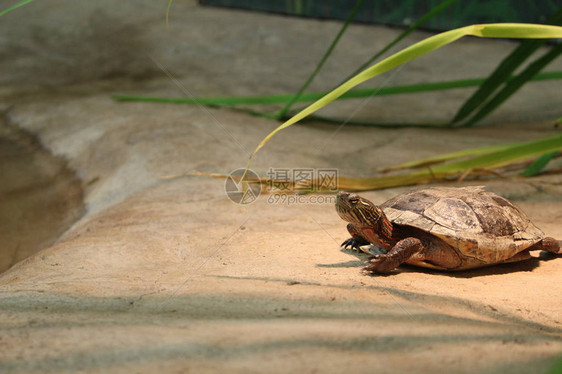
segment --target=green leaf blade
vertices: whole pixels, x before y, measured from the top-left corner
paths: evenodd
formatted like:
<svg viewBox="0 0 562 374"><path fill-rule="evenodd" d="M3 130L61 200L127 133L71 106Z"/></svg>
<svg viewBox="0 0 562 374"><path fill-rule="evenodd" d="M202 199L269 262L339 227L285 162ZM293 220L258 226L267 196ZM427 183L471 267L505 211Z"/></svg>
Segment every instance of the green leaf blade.
<svg viewBox="0 0 562 374"><path fill-rule="evenodd" d="M0 12L0 17L5 15L16 9L29 3L33 1L34 0L22 0L14 5Z"/></svg>
<svg viewBox="0 0 562 374"><path fill-rule="evenodd" d="M531 64L517 76L510 80L508 82L503 88L472 117L464 124L461 126L466 127L471 126L488 115L497 108L524 85L528 81L562 53L562 44L559 44L544 55Z"/></svg>
<svg viewBox="0 0 562 374"><path fill-rule="evenodd" d="M542 155L525 169L520 175L524 177L530 177L538 175L554 157L555 157L560 153L557 151L548 153Z"/></svg>
<svg viewBox="0 0 562 374"><path fill-rule="evenodd" d="M366 178L340 178L339 188L360 191L403 186L442 181L448 178L458 178L461 174L469 172L473 170L490 170L504 166L545 153L553 153L557 154L562 151L562 134L558 134L549 137L532 141L512 144L496 151L472 158L443 165L440 165L417 171L387 176L382 176ZM465 150L464 153L474 153L474 150Z"/></svg>

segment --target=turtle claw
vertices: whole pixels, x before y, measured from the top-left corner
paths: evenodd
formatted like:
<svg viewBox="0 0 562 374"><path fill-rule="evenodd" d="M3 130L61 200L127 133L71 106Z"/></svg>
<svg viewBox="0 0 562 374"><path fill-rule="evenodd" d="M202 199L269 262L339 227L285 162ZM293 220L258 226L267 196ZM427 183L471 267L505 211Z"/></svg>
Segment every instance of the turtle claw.
<svg viewBox="0 0 562 374"><path fill-rule="evenodd" d="M385 254L379 254L370 258L367 262L368 265L362 268L363 271L367 273L373 273L388 274L398 266L394 260L389 256Z"/></svg>
<svg viewBox="0 0 562 374"><path fill-rule="evenodd" d="M349 247L354 250L358 250L359 251L361 246L365 244L364 243L353 238L353 237L344 241L340 246L345 249L349 249L347 248Z"/></svg>

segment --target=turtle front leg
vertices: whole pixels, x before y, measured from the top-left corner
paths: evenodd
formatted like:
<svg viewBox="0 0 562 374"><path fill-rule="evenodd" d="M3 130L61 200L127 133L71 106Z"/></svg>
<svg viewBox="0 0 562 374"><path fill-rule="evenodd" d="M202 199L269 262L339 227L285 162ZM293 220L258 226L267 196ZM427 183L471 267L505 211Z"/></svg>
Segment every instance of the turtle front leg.
<svg viewBox="0 0 562 374"><path fill-rule="evenodd" d="M368 261L368 265L363 269L366 271L376 273L389 273L401 264L405 262L413 256L419 253L425 249L423 245L419 239L413 237L409 237L399 241L388 253L375 256Z"/></svg>
<svg viewBox="0 0 562 374"><path fill-rule="evenodd" d="M361 246L370 244L370 242L359 234L358 230L355 228L353 224L349 223L347 226L347 229L351 236L352 237L344 241L340 246L346 249L349 247L356 250L360 250Z"/></svg>

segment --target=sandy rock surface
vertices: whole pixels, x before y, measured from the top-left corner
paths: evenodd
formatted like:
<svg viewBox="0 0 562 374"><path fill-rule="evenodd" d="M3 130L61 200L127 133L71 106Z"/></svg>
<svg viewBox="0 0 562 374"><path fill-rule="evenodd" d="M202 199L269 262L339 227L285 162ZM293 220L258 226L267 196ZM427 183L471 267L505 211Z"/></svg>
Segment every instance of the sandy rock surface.
<svg viewBox="0 0 562 374"><path fill-rule="evenodd" d="M293 93L322 53L340 24L200 7L191 2L174 3L171 34L165 30L163 8L146 1L109 6L110 2L95 2L81 8L71 2L34 2L7 18L6 29L26 19L19 29L23 51L14 49L13 66L2 66L2 108L8 124L36 137L46 151L64 159L82 183L86 213L52 244L0 274L0 372L220 372L250 373L325 372L433 373L444 370L461 373L546 373L562 355L562 259L542 254L529 261L449 274L404 266L392 276L365 276L359 271L365 256L338 249L348 235L329 195L313 202L308 196L297 202L277 201L266 194L247 207L231 203L224 191L224 181L197 176L169 179L162 178L195 170L222 173L244 166L250 152L278 123L231 110L143 103L115 103L108 95L118 92L179 96L185 94L155 65L155 60L177 75L185 89L198 96ZM386 129L346 126L335 133L337 126L318 123L294 126L275 137L257 156L252 168L263 175L272 168L336 168L344 176L370 176L383 167L426 156L472 147L539 138L556 133L551 121L559 106L556 84L532 83L487 121L489 125L453 131L412 128ZM483 76L514 46L508 43L470 39L404 67L388 84ZM389 120L435 120L450 118L468 91L340 103L323 114L355 115ZM496 180L487 182L488 189L514 200L547 235L562 238L562 176L552 175L523 180ZM328 89L366 58L357 48L371 41L382 46L400 31L362 25L353 27L314 89ZM363 193L378 204L407 188ZM84 58L83 44L95 41L97 58ZM431 110L436 102L452 105L448 113ZM2 41L13 48L13 30ZM426 37L420 32L404 43ZM67 23L53 23L71 13Z"/></svg>

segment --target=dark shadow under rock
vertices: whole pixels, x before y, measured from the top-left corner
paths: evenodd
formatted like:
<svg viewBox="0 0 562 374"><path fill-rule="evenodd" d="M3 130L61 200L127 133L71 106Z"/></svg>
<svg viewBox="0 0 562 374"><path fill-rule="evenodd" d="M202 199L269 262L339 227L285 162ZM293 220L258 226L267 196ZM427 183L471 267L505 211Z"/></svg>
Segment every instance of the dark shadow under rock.
<svg viewBox="0 0 562 374"><path fill-rule="evenodd" d="M81 183L67 166L64 160L51 154L43 148L36 138L9 125L4 118L0 124L0 173L2 180L0 187L0 249L0 272L5 271L17 262L22 260L50 245L83 214L84 209Z"/></svg>

